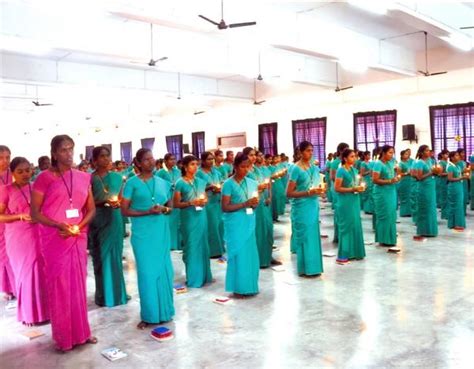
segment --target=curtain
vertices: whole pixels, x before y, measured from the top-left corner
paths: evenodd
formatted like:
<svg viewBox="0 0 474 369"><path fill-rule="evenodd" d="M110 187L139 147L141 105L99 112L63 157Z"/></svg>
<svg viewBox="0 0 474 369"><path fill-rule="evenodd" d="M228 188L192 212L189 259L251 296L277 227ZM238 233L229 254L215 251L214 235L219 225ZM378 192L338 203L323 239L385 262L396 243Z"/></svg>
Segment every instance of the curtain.
<svg viewBox="0 0 474 369"><path fill-rule="evenodd" d="M258 127L259 152L260 151L265 154L278 155L277 136L277 123L270 123L268 124L260 124Z"/></svg>
<svg viewBox="0 0 474 369"><path fill-rule="evenodd" d="M451 151L455 151L459 148L465 148L467 156L474 151L474 103L438 106L430 106L430 116L431 134L432 148L437 153L444 149Z"/></svg>
<svg viewBox="0 0 474 369"><path fill-rule="evenodd" d="M183 157L183 135L174 135L172 136L166 136L166 139L167 151L175 156L177 160L181 160Z"/></svg>
<svg viewBox="0 0 474 369"><path fill-rule="evenodd" d="M90 161L92 160L92 155L94 147L94 145L90 145L85 147L85 160Z"/></svg>
<svg viewBox="0 0 474 369"><path fill-rule="evenodd" d="M131 164L132 160L132 142L122 142L124 143L120 143L121 156L121 160L127 163L127 164Z"/></svg>
<svg viewBox="0 0 474 369"><path fill-rule="evenodd" d="M206 151L205 150L205 133L206 132L203 131L199 132L193 132L192 135L192 153L195 157L200 158L201 154Z"/></svg>
<svg viewBox="0 0 474 369"><path fill-rule="evenodd" d="M153 150L155 139L156 138L144 138L142 139L141 140L141 144L142 148L144 148L148 149Z"/></svg>
<svg viewBox="0 0 474 369"><path fill-rule="evenodd" d="M388 144L389 145L394 146L396 133L396 110L390 110L388 111L372 112L354 113L354 147L362 151L371 151L375 148Z"/></svg>
<svg viewBox="0 0 474 369"><path fill-rule="evenodd" d="M325 148L326 136L326 124L327 120L324 116L323 118L317 118L292 121L293 135L293 145L295 149L302 141L308 141L312 143L314 148L313 154L314 158L318 160L321 170L325 170L326 158L326 152Z"/></svg>

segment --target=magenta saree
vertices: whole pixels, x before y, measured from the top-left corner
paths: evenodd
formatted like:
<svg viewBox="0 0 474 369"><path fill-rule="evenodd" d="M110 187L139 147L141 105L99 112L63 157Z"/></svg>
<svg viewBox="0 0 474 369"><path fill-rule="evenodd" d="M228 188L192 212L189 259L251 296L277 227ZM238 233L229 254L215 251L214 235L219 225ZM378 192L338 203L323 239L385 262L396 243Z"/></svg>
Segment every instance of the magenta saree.
<svg viewBox="0 0 474 369"><path fill-rule="evenodd" d="M87 312L86 278L87 274L87 226L82 229L80 235L74 237L62 238L56 228L40 225L41 249L45 264L45 271L47 283L48 299L53 338L60 350L70 350L76 345L85 343L91 336ZM79 224L84 216L90 185L90 175L76 170L65 172L62 178L49 170L41 173L35 182L32 191L43 195L43 203L41 209L41 213L53 221L73 224ZM66 218L66 213L71 207L79 210L79 217L70 219ZM68 191L72 192L72 207L70 203Z"/></svg>
<svg viewBox="0 0 474 369"><path fill-rule="evenodd" d="M15 284L13 271L10 264L6 250L5 239L4 235L5 229L5 224L0 222L0 292L15 294L14 286ZM0 174L0 196L4 193L6 185L12 184L12 176L9 170L5 172Z"/></svg>
<svg viewBox="0 0 474 369"><path fill-rule="evenodd" d="M39 225L20 221L5 224L5 235L6 251L15 276L15 288L18 301L17 310L17 320L26 323L40 323L49 320L49 314L46 295L46 282L44 276L44 262L40 252L38 226ZM0 204L4 204L8 214L30 214L30 207L31 197L30 186L26 185L21 189L14 185L7 185L0 194Z"/></svg>

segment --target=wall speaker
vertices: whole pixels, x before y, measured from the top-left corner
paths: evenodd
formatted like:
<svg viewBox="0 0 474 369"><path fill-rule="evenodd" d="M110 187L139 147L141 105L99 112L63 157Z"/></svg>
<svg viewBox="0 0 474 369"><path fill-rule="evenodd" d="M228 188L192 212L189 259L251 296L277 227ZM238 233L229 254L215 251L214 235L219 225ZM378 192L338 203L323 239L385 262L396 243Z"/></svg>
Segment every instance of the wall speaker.
<svg viewBox="0 0 474 369"><path fill-rule="evenodd" d="M187 154L191 153L190 152L189 148L189 144L183 144L183 152Z"/></svg>
<svg viewBox="0 0 474 369"><path fill-rule="evenodd" d="M409 125L404 125L402 126L402 130L403 140L414 141L416 140L415 125L413 124L407 124Z"/></svg>

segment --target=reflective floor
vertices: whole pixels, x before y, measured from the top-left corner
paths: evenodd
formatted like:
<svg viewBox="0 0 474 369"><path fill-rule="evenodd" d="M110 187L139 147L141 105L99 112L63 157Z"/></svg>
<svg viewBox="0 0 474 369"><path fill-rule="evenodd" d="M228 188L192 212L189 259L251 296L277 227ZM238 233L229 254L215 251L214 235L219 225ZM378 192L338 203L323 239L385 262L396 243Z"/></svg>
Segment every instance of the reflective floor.
<svg viewBox="0 0 474 369"><path fill-rule="evenodd" d="M37 328L46 334L30 342L20 335L28 330L15 321L15 310L5 310L3 301L0 307L1 368L184 368L448 368L473 368L474 332L474 213L469 211L467 232L457 233L447 230L445 221L440 221L440 236L421 243L411 241L415 229L408 218L402 218L398 228L402 253L390 254L383 248L367 244L367 259L347 265L336 265L334 257L324 257L325 274L320 279L305 279L295 276L295 257L289 253L290 222L287 215L275 226L277 252L274 254L284 262L285 271L262 270L260 277L261 294L248 300L233 300L231 304L223 306L212 303L214 297L224 295L225 266L212 261L212 269L216 282L202 289L192 289L188 293L175 296L176 315L174 321L167 325L176 334L173 340L160 343L149 337L149 330L139 331L135 327L139 320L139 309L134 260L127 240L125 268L128 292L133 297L127 306L112 308L98 308L93 303L93 274L90 267L88 281L90 324L100 343L80 347L66 354L57 353L52 344L49 325ZM331 210L323 209L321 213L322 233L331 236L323 241L324 251L334 250L331 241L333 232ZM129 357L110 363L100 355L101 350L115 345L127 353ZM185 282L185 277L180 254L172 252L176 282ZM363 216L366 242L373 241L370 218Z"/></svg>

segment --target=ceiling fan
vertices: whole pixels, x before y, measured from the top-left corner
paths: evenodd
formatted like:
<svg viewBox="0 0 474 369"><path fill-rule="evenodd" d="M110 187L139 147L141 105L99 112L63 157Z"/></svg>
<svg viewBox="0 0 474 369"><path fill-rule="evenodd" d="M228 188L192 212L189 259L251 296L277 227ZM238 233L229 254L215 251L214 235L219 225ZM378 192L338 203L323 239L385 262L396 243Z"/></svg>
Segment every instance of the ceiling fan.
<svg viewBox="0 0 474 369"><path fill-rule="evenodd" d="M259 71L257 78L258 81L262 81L263 79L261 72L261 52L259 52L258 57L258 73Z"/></svg>
<svg viewBox="0 0 474 369"><path fill-rule="evenodd" d="M474 29L474 26L463 26L465 27L460 27L461 30Z"/></svg>
<svg viewBox="0 0 474 369"><path fill-rule="evenodd" d="M221 20L220 22L216 22L202 15L197 15L201 18L215 25L216 25L219 30L224 30L228 28L235 28L239 27L252 26L256 25L256 22L250 22L236 23L228 24L224 21L223 0L221 0Z"/></svg>
<svg viewBox="0 0 474 369"><path fill-rule="evenodd" d="M154 59L153 40L153 25L151 22L150 27L150 59L146 64L151 67L155 67L158 62L160 62L164 61L168 59L169 58L165 56L157 59ZM143 64L143 62L133 61L131 61L131 63L138 64Z"/></svg>
<svg viewBox="0 0 474 369"><path fill-rule="evenodd" d="M54 104L50 103L41 103L39 102L38 93L38 86L36 86L36 100L31 102L37 107L46 106L51 106Z"/></svg>
<svg viewBox="0 0 474 369"><path fill-rule="evenodd" d="M261 81L263 79L259 79L257 76L257 79L254 80L254 99L253 104L256 105L261 105L266 102L266 100L262 100L258 101L257 98L257 80ZM259 76L260 77L261 77L260 73Z"/></svg>
<svg viewBox="0 0 474 369"><path fill-rule="evenodd" d="M32 101L33 104L38 107L45 106L50 106L54 105L51 103L40 103L37 99L36 101Z"/></svg>
<svg viewBox="0 0 474 369"><path fill-rule="evenodd" d="M338 64L336 61L336 87L334 91L337 92L343 91L346 90L351 89L354 87L352 86L340 87L339 84Z"/></svg>
<svg viewBox="0 0 474 369"><path fill-rule="evenodd" d="M446 71L445 71L430 73L428 67L428 47L427 32L425 31L423 31L424 35L425 51L425 70L423 71L420 70L417 72L427 77L438 75L445 74L448 72Z"/></svg>

